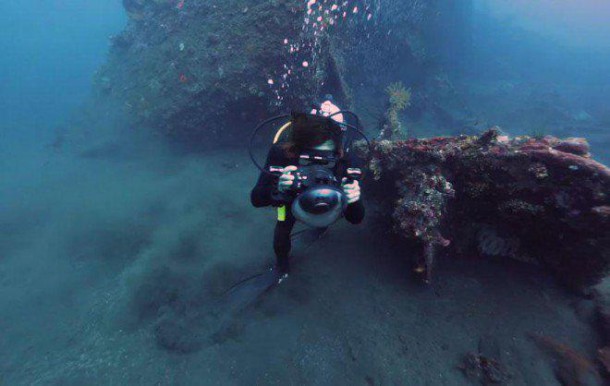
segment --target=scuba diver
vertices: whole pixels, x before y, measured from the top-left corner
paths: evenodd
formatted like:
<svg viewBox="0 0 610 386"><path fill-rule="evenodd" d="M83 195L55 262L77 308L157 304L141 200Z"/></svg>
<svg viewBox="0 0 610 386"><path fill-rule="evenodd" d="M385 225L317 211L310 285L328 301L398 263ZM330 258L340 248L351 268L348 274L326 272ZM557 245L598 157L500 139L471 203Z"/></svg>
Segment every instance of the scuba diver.
<svg viewBox="0 0 610 386"><path fill-rule="evenodd" d="M370 148L370 143L363 131L358 116L352 112L339 109L334 103L331 96L327 96L321 104L317 105L310 113L292 113L269 118L258 125L250 137L249 154L253 163L261 172L251 194L251 202L256 207L277 207L277 221L274 233L273 245L277 260L275 266L268 270L255 274L236 283L227 290L217 303L223 320L230 320L231 316L252 305L263 294L287 278L290 270L290 253L292 242L309 245L323 235L327 228L342 217L354 224L360 223L366 214L361 198L360 182L364 160L352 154L352 134L359 134ZM275 136L264 167L257 162L253 152L253 145L260 130L276 123L282 124ZM309 225L310 229L292 233L296 221Z"/></svg>
<svg viewBox="0 0 610 386"><path fill-rule="evenodd" d="M277 222L275 226L273 244L276 260L275 270L278 274L280 282L288 276L290 269L291 233L296 221L300 221L323 232L341 217L354 224L360 223L366 214L361 198L360 180L364 161L350 153L351 143L350 128L365 136L358 127L359 123L356 115L347 111L341 111L333 102L331 96L326 96L325 101L308 113L292 113L288 122L278 132L269 153L265 164L251 193L251 202L255 208L273 206L278 208ZM279 144L279 138L286 129L289 129L286 142ZM344 122L351 114L357 122L352 125Z"/></svg>

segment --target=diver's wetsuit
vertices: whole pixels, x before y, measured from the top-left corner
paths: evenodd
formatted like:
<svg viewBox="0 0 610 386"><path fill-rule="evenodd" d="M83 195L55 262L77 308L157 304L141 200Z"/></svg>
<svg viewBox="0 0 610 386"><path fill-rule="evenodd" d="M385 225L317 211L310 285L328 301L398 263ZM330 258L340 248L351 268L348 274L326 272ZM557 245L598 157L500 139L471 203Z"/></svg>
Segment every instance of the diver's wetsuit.
<svg viewBox="0 0 610 386"><path fill-rule="evenodd" d="M277 259L278 268L286 273L289 269L289 255L291 247L291 232L296 221L290 210L290 206L287 204L286 213L286 217L284 221L278 220L274 232L274 249ZM282 205L284 203L276 201L272 196L277 190L278 178L267 173L261 173L256 184L251 193L251 202L255 207L276 206ZM291 165L299 165L299 157L291 157L287 156L283 148L279 145L273 145L269 152L265 166L265 170L269 170L269 166L285 167ZM335 167L335 174L341 180L346 174L347 168L363 168L363 161L355 156L350 155L339 161ZM353 204L348 205L344 215L347 221L354 224L358 224L363 220L365 213L365 209L361 199Z"/></svg>

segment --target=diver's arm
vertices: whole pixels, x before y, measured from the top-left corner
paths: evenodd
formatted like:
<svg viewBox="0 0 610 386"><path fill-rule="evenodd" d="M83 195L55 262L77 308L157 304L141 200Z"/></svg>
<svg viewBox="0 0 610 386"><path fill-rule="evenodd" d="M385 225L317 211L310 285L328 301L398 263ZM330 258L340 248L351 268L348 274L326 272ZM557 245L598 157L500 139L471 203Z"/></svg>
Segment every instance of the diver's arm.
<svg viewBox="0 0 610 386"><path fill-rule="evenodd" d="M348 205L344 214L347 221L353 224L358 224L362 222L365 216L365 208L361 198L359 193L356 201ZM353 155L348 158L347 167L354 168L362 169L364 166L364 161L358 157ZM360 185L359 181L352 182L357 188L360 193Z"/></svg>
<svg viewBox="0 0 610 386"><path fill-rule="evenodd" d="M266 173L261 172L257 182L251 193L251 202L254 207L261 207L270 206L276 204L275 200L272 198L272 194L277 187L278 178L276 176ZM287 159L283 153L282 149L274 145L270 150L264 167L265 170L269 170L270 166L286 166L287 162Z"/></svg>

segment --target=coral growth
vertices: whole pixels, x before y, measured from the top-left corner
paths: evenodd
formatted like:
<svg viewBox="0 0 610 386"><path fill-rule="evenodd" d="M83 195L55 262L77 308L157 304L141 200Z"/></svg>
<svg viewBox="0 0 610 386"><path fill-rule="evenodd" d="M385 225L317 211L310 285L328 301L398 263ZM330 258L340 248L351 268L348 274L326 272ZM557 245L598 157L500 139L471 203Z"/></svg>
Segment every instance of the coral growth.
<svg viewBox="0 0 610 386"><path fill-rule="evenodd" d="M273 95L266 82L280 63L285 63L287 59L282 40L296 38L300 30L302 2L294 0L282 2L261 2L251 5L235 0L217 3L201 0L124 0L123 4L130 18L127 27L113 39L107 63L96 75L96 88L101 101L110 100L120 102L125 113L133 123L152 128L170 138L190 146L203 147L205 143L216 144L222 140L233 141L251 124L267 115L272 109ZM305 78L297 85L299 92L295 94L295 101L315 93L318 79ZM320 67L324 69L327 61L320 59Z"/></svg>
<svg viewBox="0 0 610 386"><path fill-rule="evenodd" d="M400 113L410 106L412 94L411 95L411 90L406 88L400 81L387 86L386 90L389 100L387 110L384 117L379 137L381 139L386 139L395 138L406 135L405 131L399 117Z"/></svg>
<svg viewBox="0 0 610 386"><path fill-rule="evenodd" d="M119 104L132 125L152 129L189 147L203 148L225 143L242 144L244 131L249 131L255 123L277 112L288 108L309 110L312 102L326 93L332 93L346 110L354 102L354 91L363 84L385 83L395 68L408 64L414 72L423 73L423 67L431 61L425 57L426 34L446 30L446 25L429 17L435 15L439 6L434 2L381 0L378 5L355 13L347 3L338 3L333 7L325 2L309 2L297 0L251 2L240 0L217 2L205 0L122 0L129 19L126 29L113 38L107 63L96 73L95 84L98 98L96 106L108 101ZM396 109L405 105L405 90L393 86L388 90L395 94ZM395 55L397 44L410 55ZM394 126L398 127L397 116L393 116ZM370 55L371 49L377 49L377 55Z"/></svg>
<svg viewBox="0 0 610 386"><path fill-rule="evenodd" d="M512 139L500 135L496 128L479 136L466 136L400 141L379 141L373 145L370 164L378 189L383 191L383 200L388 200L388 187L395 186L391 197L394 228L403 239L418 241L422 246L418 271L424 270L428 280L433 259L441 250L450 251L453 256L479 256L483 250L487 255L504 256L537 263L546 267L574 289L594 284L607 273L610 266L610 194L610 169L590 158L587 142L581 139L560 139L548 136L538 139L525 136Z"/></svg>
<svg viewBox="0 0 610 386"><path fill-rule="evenodd" d="M390 105L393 109L400 111L404 109L409 106L411 98L411 91L404 86L401 82L396 82L387 87L386 92L388 93Z"/></svg>

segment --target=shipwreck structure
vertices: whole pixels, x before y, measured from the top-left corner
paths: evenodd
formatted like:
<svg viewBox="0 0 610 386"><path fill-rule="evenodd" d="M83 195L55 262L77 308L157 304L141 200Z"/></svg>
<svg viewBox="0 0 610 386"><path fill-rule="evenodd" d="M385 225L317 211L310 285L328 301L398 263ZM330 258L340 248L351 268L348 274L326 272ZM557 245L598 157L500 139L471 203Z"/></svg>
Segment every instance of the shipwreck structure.
<svg viewBox="0 0 610 386"><path fill-rule="evenodd" d="M606 275L610 267L610 169L590 158L588 142L578 138L560 139L549 136L534 138L525 136L511 139L492 128L480 136L464 136L402 141L381 141L374 144L370 164L376 186L371 190L384 192L382 203L385 213L392 213L393 227L403 239L417 242L421 247L421 257L415 269L431 279L433 259L442 254L457 256L503 256L545 266L565 283L574 288L582 288L594 284Z"/></svg>
<svg viewBox="0 0 610 386"><path fill-rule="evenodd" d="M97 98L116 102L130 119L130 125L152 130L182 145L199 149L224 143L240 145L253 124L275 112L292 108L308 109L317 96L332 92L344 108L360 107L374 100L385 100L387 89L396 94L393 113L385 115L386 134L401 132L399 112L408 107L410 116L433 113L443 117L468 113L451 107L453 94L448 80L433 62L439 51L448 55L447 45L465 52L468 43L458 46L450 39L466 35L472 3L468 1L448 5L433 1L364 0L351 2L286 0L251 1L171 0L123 0L130 21L124 31L113 38L108 62L96 75ZM480 136L460 136L422 140L387 141L383 134L373 147L371 165L377 185L394 191L392 199L382 202L393 215L395 228L402 237L419 242L422 248L418 269L430 279L432 259L446 250L458 255L488 255L507 256L549 266L558 276L575 287L590 285L606 273L610 259L609 195L610 175L607 168L591 159L586 141L578 139L559 140L553 137L519 137L510 139L493 129Z"/></svg>

